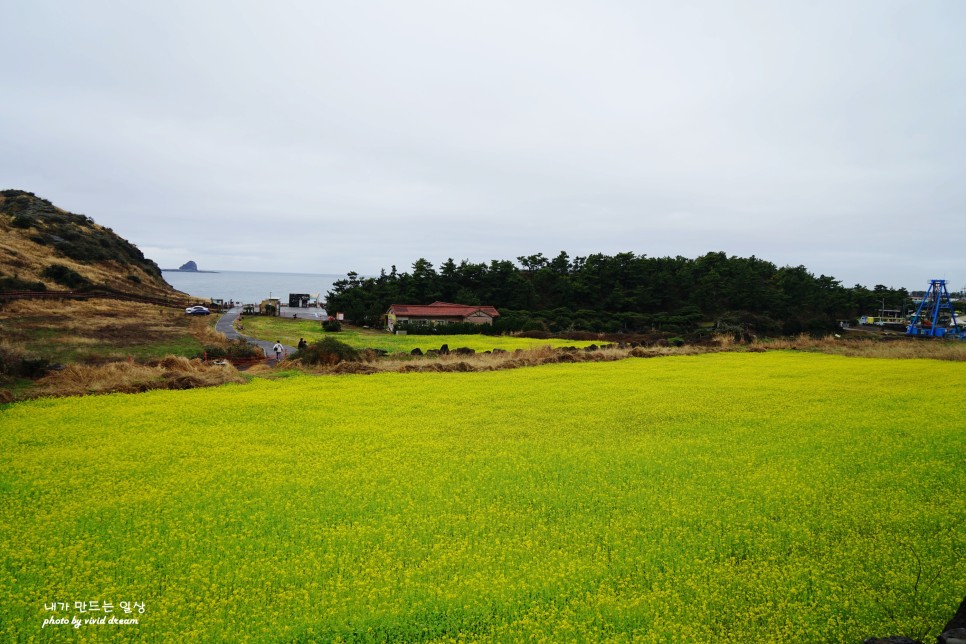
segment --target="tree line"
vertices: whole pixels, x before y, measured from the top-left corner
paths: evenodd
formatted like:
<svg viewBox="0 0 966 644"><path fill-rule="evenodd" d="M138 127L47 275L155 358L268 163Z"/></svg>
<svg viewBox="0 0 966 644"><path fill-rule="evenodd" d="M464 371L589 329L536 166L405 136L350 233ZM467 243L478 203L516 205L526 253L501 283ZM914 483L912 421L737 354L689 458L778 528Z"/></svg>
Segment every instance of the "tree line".
<svg viewBox="0 0 966 644"><path fill-rule="evenodd" d="M656 330L688 333L712 325L727 329L744 329L766 334L822 333L836 328L838 321L885 309L901 309L909 303L909 292L880 285L870 289L860 285L846 287L833 277L812 275L804 266L782 267L756 257L730 257L722 252L712 252L694 259L682 257L649 257L628 252L614 255L595 254L573 258L563 251L551 259L541 253L518 257L516 262L495 259L487 263L447 260L436 269L427 259L419 258L408 272L382 270L377 277L363 277L353 272L335 283L327 296L328 310L343 312L351 324L382 327L384 315L392 303L427 304L438 301L495 306L501 313L492 332L542 330L556 333L578 331L635 333Z"/></svg>

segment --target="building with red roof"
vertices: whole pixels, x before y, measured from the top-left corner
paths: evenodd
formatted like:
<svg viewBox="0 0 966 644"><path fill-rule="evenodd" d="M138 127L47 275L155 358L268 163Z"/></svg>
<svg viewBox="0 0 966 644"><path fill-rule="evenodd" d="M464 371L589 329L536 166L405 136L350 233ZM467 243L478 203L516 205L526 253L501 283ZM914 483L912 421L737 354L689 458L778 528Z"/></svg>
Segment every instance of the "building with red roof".
<svg viewBox="0 0 966 644"><path fill-rule="evenodd" d="M392 304L387 313L387 329L393 332L397 324L431 325L435 326L452 323L492 324L494 319L500 315L494 307L490 306L465 305L443 302L435 302L429 305Z"/></svg>

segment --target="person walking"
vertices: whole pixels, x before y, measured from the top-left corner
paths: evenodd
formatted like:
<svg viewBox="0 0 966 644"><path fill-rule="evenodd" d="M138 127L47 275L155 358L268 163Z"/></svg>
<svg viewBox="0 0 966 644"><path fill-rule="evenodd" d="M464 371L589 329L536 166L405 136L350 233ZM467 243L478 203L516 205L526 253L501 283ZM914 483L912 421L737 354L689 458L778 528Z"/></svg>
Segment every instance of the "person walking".
<svg viewBox="0 0 966 644"><path fill-rule="evenodd" d="M282 345L280 340L278 340L273 347L273 351L275 352L276 358L276 364L281 360L281 356L284 351L284 346Z"/></svg>

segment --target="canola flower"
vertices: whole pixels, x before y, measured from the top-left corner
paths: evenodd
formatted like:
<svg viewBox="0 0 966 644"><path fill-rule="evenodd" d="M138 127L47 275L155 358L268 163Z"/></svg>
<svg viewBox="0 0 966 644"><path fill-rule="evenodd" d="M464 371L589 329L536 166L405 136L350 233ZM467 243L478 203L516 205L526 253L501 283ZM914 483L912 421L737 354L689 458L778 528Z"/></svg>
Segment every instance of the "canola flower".
<svg viewBox="0 0 966 644"><path fill-rule="evenodd" d="M434 641L774 641L779 639L847 642L887 633L936 634L963 596L966 573L966 479L963 472L966 365L923 360L895 361L779 353L725 354L551 366L501 372L289 378L213 389L29 401L0 408L0 594L0 638L9 641ZM40 626L45 618L71 616L74 611L45 611L45 601L139 601L146 607L136 626Z"/></svg>

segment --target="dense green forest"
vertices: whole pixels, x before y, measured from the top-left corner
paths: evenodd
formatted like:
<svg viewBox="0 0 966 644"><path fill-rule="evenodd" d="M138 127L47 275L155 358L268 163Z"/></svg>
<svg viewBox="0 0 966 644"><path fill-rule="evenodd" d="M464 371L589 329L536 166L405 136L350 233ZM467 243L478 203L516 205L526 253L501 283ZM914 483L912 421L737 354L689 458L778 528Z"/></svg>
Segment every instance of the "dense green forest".
<svg viewBox="0 0 966 644"><path fill-rule="evenodd" d="M731 257L715 251L694 259L679 257L654 258L627 252L611 256L600 254L572 258L564 251L552 259L540 254L518 257L516 262L495 259L488 264L448 260L436 269L427 259L416 260L410 272L381 271L379 277L362 277L354 273L335 283L328 295L328 310L343 312L350 323L381 327L383 316L392 303L425 304L437 301L492 305L502 313L492 331L543 330L556 333L572 331L619 332L633 333L660 330L686 334L713 325L720 329L747 330L762 334L822 333L836 328L838 321L877 311L882 307L900 309L909 303L907 291L878 285L871 289L862 286L844 287L834 277L812 275L804 266L782 267L755 257Z"/></svg>

